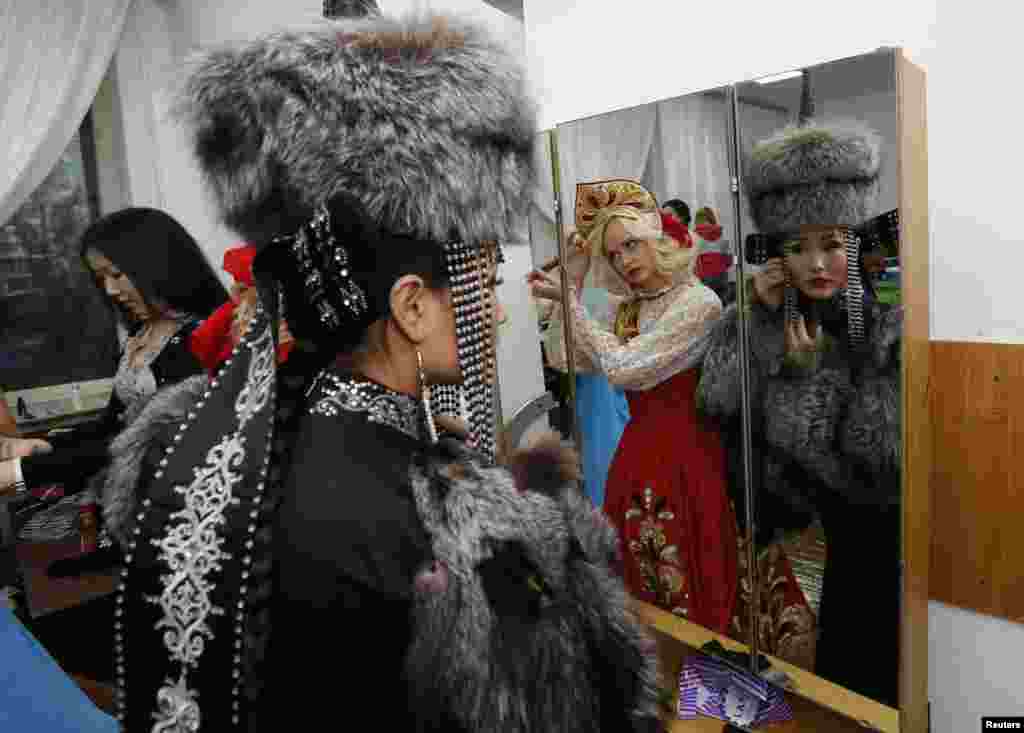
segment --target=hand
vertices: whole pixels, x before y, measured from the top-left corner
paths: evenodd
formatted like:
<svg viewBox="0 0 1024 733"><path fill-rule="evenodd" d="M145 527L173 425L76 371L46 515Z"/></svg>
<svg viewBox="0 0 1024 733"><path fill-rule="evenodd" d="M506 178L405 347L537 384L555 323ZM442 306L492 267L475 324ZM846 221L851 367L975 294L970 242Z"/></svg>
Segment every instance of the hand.
<svg viewBox="0 0 1024 733"><path fill-rule="evenodd" d="M767 261L762 270L753 276L754 290L758 299L763 305L776 309L782 305L786 277L785 264L781 258L775 258Z"/></svg>
<svg viewBox="0 0 1024 733"><path fill-rule="evenodd" d="M530 286L532 295L540 299L558 302L562 302L562 292L560 279L539 270L534 270L527 275L527 282Z"/></svg>
<svg viewBox="0 0 1024 733"><path fill-rule="evenodd" d="M819 348L819 342L820 330L815 322L808 325L801 314L796 319L787 323L785 331L786 354L815 353Z"/></svg>
<svg viewBox="0 0 1024 733"><path fill-rule="evenodd" d="M572 282L576 283L578 289L580 289L590 269L591 261L591 255L586 240L582 239L576 232L571 232L568 239L567 258L565 265L565 269Z"/></svg>
<svg viewBox="0 0 1024 733"><path fill-rule="evenodd" d="M453 435L461 440L466 440L469 436L469 429L467 424L459 418L449 415L438 415L435 419L435 423L438 428Z"/></svg>
<svg viewBox="0 0 1024 733"><path fill-rule="evenodd" d="M17 475L15 467L16 459L0 461L0 495L7 493L12 493L15 487L17 480Z"/></svg>
<svg viewBox="0 0 1024 733"><path fill-rule="evenodd" d="M0 437L0 460L6 460L16 458L26 457L35 454L42 454L49 453L53 451L51 444L44 440L36 439L29 439L10 437Z"/></svg>

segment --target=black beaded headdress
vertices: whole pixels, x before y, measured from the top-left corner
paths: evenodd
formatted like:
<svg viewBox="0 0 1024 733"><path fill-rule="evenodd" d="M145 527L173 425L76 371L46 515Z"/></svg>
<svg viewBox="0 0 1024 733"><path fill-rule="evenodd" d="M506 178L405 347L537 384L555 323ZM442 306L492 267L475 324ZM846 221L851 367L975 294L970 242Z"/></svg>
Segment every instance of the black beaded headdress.
<svg viewBox="0 0 1024 733"><path fill-rule="evenodd" d="M494 452L492 303L486 281L491 262L525 216L534 183L533 143L536 127L521 65L480 26L452 17L433 16L396 19L373 15L363 19L324 23L205 54L191 70L176 110L191 132L193 150L225 224L260 250L253 265L261 300L246 335L176 435L146 493L153 498L137 516L117 598L118 716L129 729L173 733L245 730L247 702L259 698L259 674L251 669L263 600L249 591L269 572L267 528L276 470L295 354L285 367L276 367L274 342L283 309L296 338L318 333L340 349L353 343L382 309L359 258L398 239L443 248L455 303L462 387L442 390L439 411L458 414L466 406L475 447L485 455ZM338 195L349 195L377 231L374 237L352 237L326 213Z"/></svg>

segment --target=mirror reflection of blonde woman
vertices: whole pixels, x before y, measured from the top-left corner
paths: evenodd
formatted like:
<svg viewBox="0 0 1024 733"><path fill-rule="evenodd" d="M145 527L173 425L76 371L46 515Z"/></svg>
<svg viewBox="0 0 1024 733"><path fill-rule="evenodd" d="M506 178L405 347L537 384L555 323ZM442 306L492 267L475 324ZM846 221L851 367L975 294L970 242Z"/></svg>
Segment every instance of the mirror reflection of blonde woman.
<svg viewBox="0 0 1024 733"><path fill-rule="evenodd" d="M723 310L718 297L694 276L695 249L687 231L674 217L660 214L653 196L636 182L619 180L579 185L577 192L577 229L585 244L595 282L613 294L613 323L596 322L579 300L580 278L570 287L572 326L578 364L604 374L612 385L626 390L631 418L622 435L608 476L604 509L621 536L623 571L628 588L636 596L718 632L728 632L738 587L736 526L727 491L725 456L717 434L698 421L694 396L709 332ZM556 307L545 345L554 367L565 362L560 310ZM529 276L535 297L561 301L559 283L552 277L536 271Z"/></svg>

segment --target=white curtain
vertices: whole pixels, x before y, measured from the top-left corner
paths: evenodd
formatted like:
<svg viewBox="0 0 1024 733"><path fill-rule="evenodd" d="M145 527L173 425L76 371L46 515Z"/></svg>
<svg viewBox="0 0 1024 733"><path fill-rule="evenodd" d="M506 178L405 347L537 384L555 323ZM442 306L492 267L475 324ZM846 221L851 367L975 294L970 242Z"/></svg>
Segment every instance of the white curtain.
<svg viewBox="0 0 1024 733"><path fill-rule="evenodd" d="M650 167L647 177L660 202L676 198L685 201L694 214L700 207L708 206L715 210L725 231L730 232L734 222L729 148L730 134L729 106L724 95L709 93L691 95L657 103L660 161Z"/></svg>
<svg viewBox="0 0 1024 733"><path fill-rule="evenodd" d="M126 15L133 0L0 0L0 158L6 162L0 173L0 223L6 222L49 173L73 137L92 102L119 42Z"/></svg>

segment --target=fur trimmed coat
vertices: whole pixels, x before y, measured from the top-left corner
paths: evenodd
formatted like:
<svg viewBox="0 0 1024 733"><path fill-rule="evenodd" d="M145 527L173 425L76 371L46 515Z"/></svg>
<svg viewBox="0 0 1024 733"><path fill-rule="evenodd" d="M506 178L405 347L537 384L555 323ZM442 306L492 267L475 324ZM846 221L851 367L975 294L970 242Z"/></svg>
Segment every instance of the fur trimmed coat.
<svg viewBox="0 0 1024 733"><path fill-rule="evenodd" d="M816 518L823 524L827 550L818 627L815 674L888 705L898 705L901 487L900 357L902 309L884 304L865 303L865 344L854 349L847 343L845 310L824 308L819 311L825 335L823 349L813 364L794 364L784 353L784 309L773 311L754 301L750 314L753 455L760 461L754 466L758 546L764 547L788 533L805 530ZM731 483L740 518L744 517L741 466L738 311L731 305L713 332L697 394L701 410L723 423L730 463Z"/></svg>
<svg viewBox="0 0 1024 733"><path fill-rule="evenodd" d="M485 467L462 443L448 438L431 448L360 413L304 414L272 506L249 582L263 602L248 617L242 676L249 731L277 728L281 706L288 707L303 690L303 716L331 710L346 716L372 691L384 696L385 706L370 714L384 727L404 720L419 730L546 732L663 731L660 684L655 647L629 609L627 591L612 570L618 545L614 529L579 491L577 457L553 435L511 458L508 467ZM207 384L204 376L162 391L115 443L104 496L108 522L121 538L132 533L134 494ZM146 654L148 668L129 669L141 690L149 686L139 675L161 682L160 653ZM231 697L223 675L209 677L200 699L208 702ZM219 730L217 706L204 704L204 729ZM217 629L203 657L220 655ZM406 490L388 486L392 473L400 481L404 470ZM319 669L318 658L333 659L338 670ZM129 721L144 721L145 707L129 713ZM144 600L128 599L137 619ZM361 652L351 645L374 640Z"/></svg>
<svg viewBox="0 0 1024 733"><path fill-rule="evenodd" d="M866 306L867 334L864 346L854 351L845 342L844 328L825 325L825 345L815 364L804 369L786 360L783 309L774 311L754 301L750 308L752 431L761 457L759 495L770 494L791 509L794 529L806 526L815 513L819 494L834 492L853 504L888 505L898 503L900 495L901 435L899 392L902 309L876 303ZM738 313L736 305L728 307L712 334L698 389L698 406L704 414L720 420L727 426L739 420L741 407ZM730 461L735 465L740 459L738 451L730 451ZM783 527L787 523L781 511L778 518Z"/></svg>

